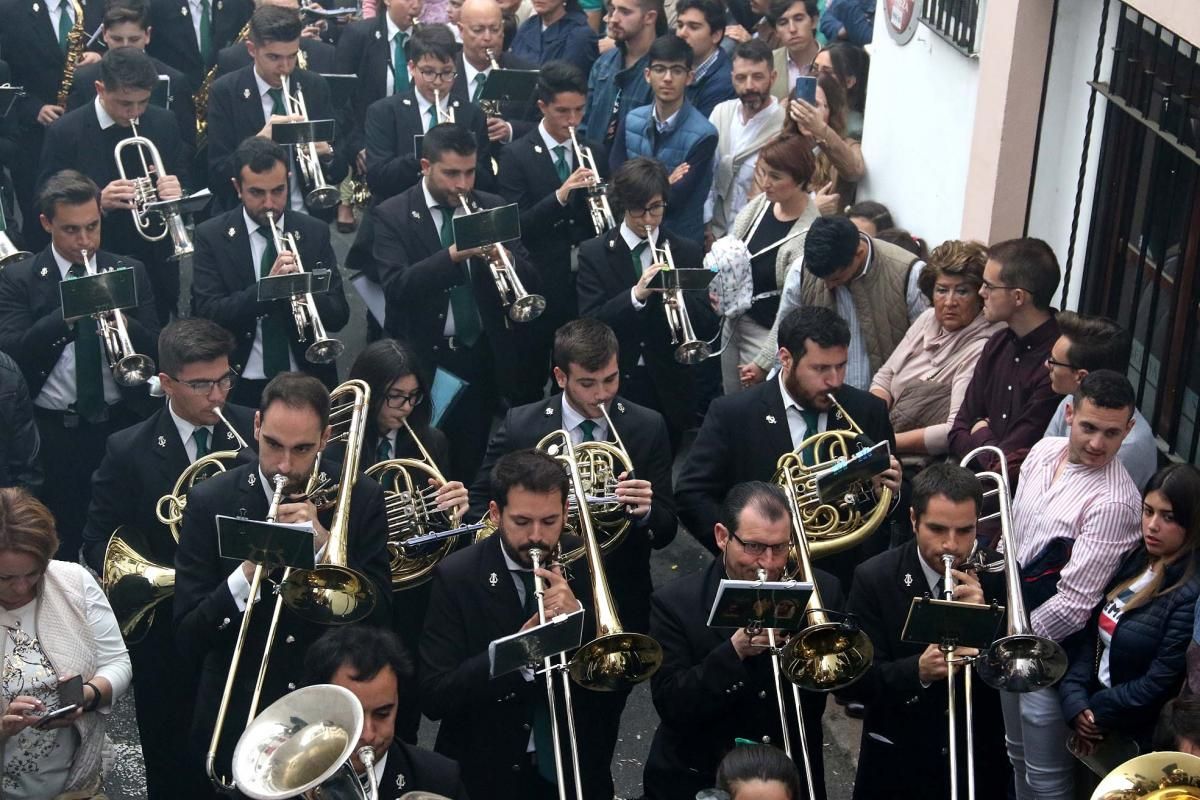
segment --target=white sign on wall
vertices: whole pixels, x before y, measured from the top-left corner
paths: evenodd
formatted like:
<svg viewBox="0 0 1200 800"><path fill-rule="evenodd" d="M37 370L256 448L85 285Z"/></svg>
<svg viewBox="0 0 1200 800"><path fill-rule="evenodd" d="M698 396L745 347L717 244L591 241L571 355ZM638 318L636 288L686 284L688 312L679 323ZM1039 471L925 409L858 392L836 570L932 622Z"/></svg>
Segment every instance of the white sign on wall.
<svg viewBox="0 0 1200 800"><path fill-rule="evenodd" d="M907 44L914 36L919 20L919 15L918 3L922 0L883 0L886 27L893 40L902 45Z"/></svg>

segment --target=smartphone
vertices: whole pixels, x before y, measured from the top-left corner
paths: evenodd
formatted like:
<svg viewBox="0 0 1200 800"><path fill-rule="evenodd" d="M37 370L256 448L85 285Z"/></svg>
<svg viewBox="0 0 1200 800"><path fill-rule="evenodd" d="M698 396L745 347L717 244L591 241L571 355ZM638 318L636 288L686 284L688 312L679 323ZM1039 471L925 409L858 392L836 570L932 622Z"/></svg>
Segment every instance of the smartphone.
<svg viewBox="0 0 1200 800"><path fill-rule="evenodd" d="M813 76L801 76L796 79L794 98L802 100L812 105L816 105L816 100L817 78Z"/></svg>
<svg viewBox="0 0 1200 800"><path fill-rule="evenodd" d="M60 706L55 709L44 714L34 726L41 727L54 720L72 713L83 704L83 680L81 676L77 675L59 683L58 689Z"/></svg>

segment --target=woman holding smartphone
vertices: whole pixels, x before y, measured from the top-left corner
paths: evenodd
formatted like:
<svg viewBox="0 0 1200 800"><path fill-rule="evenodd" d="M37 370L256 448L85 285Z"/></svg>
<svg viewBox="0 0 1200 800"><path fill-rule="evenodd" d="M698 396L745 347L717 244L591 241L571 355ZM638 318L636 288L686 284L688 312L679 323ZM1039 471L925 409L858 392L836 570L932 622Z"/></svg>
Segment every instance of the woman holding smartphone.
<svg viewBox="0 0 1200 800"><path fill-rule="evenodd" d="M854 191L854 186L865 174L866 168L859 142L846 135L846 123L849 110L845 88L831 75L822 72L815 78L801 78L801 92L812 91L812 103L801 97L793 97L788 104L788 117L784 124L784 131L797 131L813 142L816 167L810 189L814 192L822 214L832 214L841 210L843 198L848 202Z"/></svg>

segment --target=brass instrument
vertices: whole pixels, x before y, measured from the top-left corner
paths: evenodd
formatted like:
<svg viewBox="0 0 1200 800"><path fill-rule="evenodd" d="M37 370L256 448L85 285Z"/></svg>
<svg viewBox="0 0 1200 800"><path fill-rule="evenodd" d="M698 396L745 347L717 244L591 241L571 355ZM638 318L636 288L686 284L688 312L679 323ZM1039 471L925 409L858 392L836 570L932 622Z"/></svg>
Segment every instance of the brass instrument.
<svg viewBox="0 0 1200 800"><path fill-rule="evenodd" d="M676 286L665 290L663 298L663 305L670 330L673 344L677 346L674 355L676 361L681 364L692 365L698 364L712 355L711 344L698 338L694 331L686 305L683 290ZM664 240L661 248L654 244L651 226L645 225L646 242L650 245L652 264L661 266L664 271L675 269L669 241Z"/></svg>
<svg viewBox="0 0 1200 800"><path fill-rule="evenodd" d="M134 206L131 210L137 231L142 238L148 241L160 241L170 234L173 245L173 260L194 253L194 247L181 215L176 206L158 207L160 202L156 185L157 178L167 174L158 149L152 140L138 134L137 120L131 120L132 137L119 141L115 148L114 155L121 180L129 180L122 159L122 152L129 147L136 147L142 168L142 174L132 179L135 192Z"/></svg>
<svg viewBox="0 0 1200 800"><path fill-rule="evenodd" d="M359 174L352 169L350 177L351 185L351 205L364 209L370 204L372 195L371 190L365 175Z"/></svg>
<svg viewBox="0 0 1200 800"><path fill-rule="evenodd" d="M515 322L527 322L538 318L545 309L546 301L542 295L527 293L504 246L497 243L484 248L489 270L498 292L502 305L508 309L508 318ZM478 213L480 209L472 207L467 196L460 193L459 198L462 207L470 213Z"/></svg>
<svg viewBox="0 0 1200 800"><path fill-rule="evenodd" d="M326 183L315 142L307 142L296 146L296 159L299 165L306 190L304 201L307 207L314 210L322 210L331 208L339 202L339 191ZM282 98L287 115L300 117L304 121L308 121L309 117L301 85L296 85L294 95L290 90L290 79L285 75L282 79Z"/></svg>
<svg viewBox="0 0 1200 800"><path fill-rule="evenodd" d="M434 107L436 114L438 124L455 124L455 111L448 99L446 109L444 112L441 105L441 96L438 90L434 88Z"/></svg>
<svg viewBox="0 0 1200 800"><path fill-rule="evenodd" d="M1008 619L1008 634L994 642L989 650L976 658L976 669L981 680L997 690L1018 693L1032 692L1052 685L1065 675L1068 664L1064 649L1055 641L1033 634L1023 600L1017 552L1019 544L1012 524L1010 486L1005 453L995 446L984 446L972 450L959 462L964 467L982 452L989 452L998 457L1000 472L986 471L975 473L978 480L992 482L994 489L985 491L985 497L996 496L999 504L998 513L983 518L999 517L1004 548L1004 568L1006 580Z"/></svg>
<svg viewBox="0 0 1200 800"><path fill-rule="evenodd" d="M607 196L607 186L601 181L600 174L590 147L584 146L579 143L574 126L567 126L576 160L576 165L592 172L593 176L587 188L587 203L590 216L596 235L600 236L615 227L616 223Z"/></svg>
<svg viewBox="0 0 1200 800"><path fill-rule="evenodd" d="M100 584L108 599L126 643L131 645L141 641L145 637L154 621L158 605L175 594L175 570L173 564L158 563L145 554L153 551L144 532L127 526L120 526L112 534L105 550L100 576Z"/></svg>
<svg viewBox="0 0 1200 800"><path fill-rule="evenodd" d="M211 410L233 436L238 445L237 449L211 452L191 463L180 475L170 493L160 497L156 505L156 516L160 523L168 527L176 543L180 541L181 525L187 501L187 493L198 483L223 472L228 468L225 462L231 465L249 445L225 417L220 407L216 406Z"/></svg>
<svg viewBox="0 0 1200 800"><path fill-rule="evenodd" d="M156 370L154 361L148 356L136 353L129 336L124 313L119 308L93 315L97 321L98 333L103 345L108 363L114 379L119 385L129 387L146 383ZM84 267L91 274L96 274L90 263L88 250L80 250Z"/></svg>
<svg viewBox="0 0 1200 800"><path fill-rule="evenodd" d="M1126 761L1103 778L1091 796L1091 800L1184 800L1188 798L1200 798L1200 756L1183 752L1159 751L1144 754Z"/></svg>
<svg viewBox="0 0 1200 800"><path fill-rule="evenodd" d="M958 780L958 741L956 719L957 712L955 670L956 666L962 665L966 732L965 736L967 769L967 797L971 800L975 799L975 769L973 727L973 657L955 657L956 647L952 641L939 646L945 657L947 666L947 702L948 748L950 776L950 800L958 800L959 795ZM953 601L955 583L952 572L957 557L951 553L946 553L942 555L944 596L940 599ZM973 549L972 556L978 551Z"/></svg>
<svg viewBox="0 0 1200 800"><path fill-rule="evenodd" d="M2 199L0 197L0 271L9 264L31 257L32 253L28 251L19 250L7 235L7 227Z"/></svg>
<svg viewBox="0 0 1200 800"><path fill-rule="evenodd" d="M496 70L500 70L501 68L496 58L492 48L485 48L485 53L490 63L491 69Z"/></svg>
<svg viewBox="0 0 1200 800"><path fill-rule="evenodd" d="M234 781L240 793L254 800L268 800L341 798L345 800L378 800L378 788L373 767L376 760L371 746L357 746L365 723L362 705L354 694L340 685L318 684L297 689L273 703L248 725L236 745L232 765ZM356 754L367 774L361 779L353 768L352 759Z"/></svg>
<svg viewBox="0 0 1200 800"><path fill-rule="evenodd" d="M199 88L194 96L195 117L196 125L196 147L197 153L206 146L207 128L207 117L208 103L211 86L217 75L218 67L215 63L207 72ZM230 45L235 45L246 41L249 35L250 24L248 20Z"/></svg>
<svg viewBox="0 0 1200 800"><path fill-rule="evenodd" d="M74 17L73 25L67 35L67 46L62 76L55 103L61 108L66 109L68 97L73 84L77 64L83 53L87 43L87 36L84 26L84 10L79 0L71 0ZM66 9L61 9L59 13L64 13Z"/></svg>
<svg viewBox="0 0 1200 800"><path fill-rule="evenodd" d="M308 328L312 328L314 342L306 349L305 357L310 363L325 364L333 362L345 349L341 341L328 336L311 292L300 296L294 296L291 301L292 314L299 340L305 342ZM277 254L289 253L293 255L297 272L305 272L300 253L294 234L290 233L279 234L273 211L267 211L266 214Z"/></svg>

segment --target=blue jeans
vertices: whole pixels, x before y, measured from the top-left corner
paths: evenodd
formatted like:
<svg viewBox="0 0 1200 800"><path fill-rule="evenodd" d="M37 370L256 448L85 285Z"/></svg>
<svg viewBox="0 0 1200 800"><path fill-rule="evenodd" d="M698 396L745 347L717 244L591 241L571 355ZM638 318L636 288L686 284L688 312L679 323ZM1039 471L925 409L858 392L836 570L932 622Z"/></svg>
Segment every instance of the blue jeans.
<svg viewBox="0 0 1200 800"><path fill-rule="evenodd" d="M1062 712L1057 688L1049 688L1025 694L999 692L1006 730L1006 744L1009 758L1013 766L1017 800L1073 800L1074 759L1065 746L1069 731Z"/></svg>

